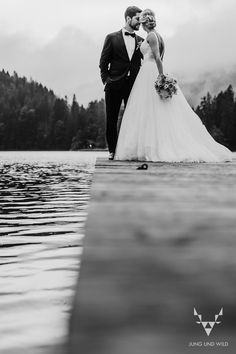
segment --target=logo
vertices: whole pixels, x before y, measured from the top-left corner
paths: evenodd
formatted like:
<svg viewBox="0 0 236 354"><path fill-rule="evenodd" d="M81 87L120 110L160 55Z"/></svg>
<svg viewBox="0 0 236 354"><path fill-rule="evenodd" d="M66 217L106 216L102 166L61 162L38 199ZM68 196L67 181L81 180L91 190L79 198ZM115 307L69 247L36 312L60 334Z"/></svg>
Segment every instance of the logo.
<svg viewBox="0 0 236 354"><path fill-rule="evenodd" d="M203 321L202 318L203 317L200 313L199 315L197 311L194 307L194 316L196 316L198 317L198 321L196 321L197 324L201 324L203 327L208 337L216 324L220 324L222 322L217 319L221 316L223 316L223 309L222 307L219 313L215 315L215 320L213 321Z"/></svg>

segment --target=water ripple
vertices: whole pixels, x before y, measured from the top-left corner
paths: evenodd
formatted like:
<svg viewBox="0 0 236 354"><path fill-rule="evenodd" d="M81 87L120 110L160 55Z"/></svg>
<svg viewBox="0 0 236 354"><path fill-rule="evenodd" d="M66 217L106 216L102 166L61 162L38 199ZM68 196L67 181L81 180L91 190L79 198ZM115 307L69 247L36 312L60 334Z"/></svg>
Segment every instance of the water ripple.
<svg viewBox="0 0 236 354"><path fill-rule="evenodd" d="M1 336L0 349L1 353L16 353L25 351L39 346L60 343L66 335L67 320L74 288L76 282L82 246L91 179L96 155L85 153L61 152L7 152L0 152L0 265L1 269L0 278L0 314L1 318L0 327Z"/></svg>

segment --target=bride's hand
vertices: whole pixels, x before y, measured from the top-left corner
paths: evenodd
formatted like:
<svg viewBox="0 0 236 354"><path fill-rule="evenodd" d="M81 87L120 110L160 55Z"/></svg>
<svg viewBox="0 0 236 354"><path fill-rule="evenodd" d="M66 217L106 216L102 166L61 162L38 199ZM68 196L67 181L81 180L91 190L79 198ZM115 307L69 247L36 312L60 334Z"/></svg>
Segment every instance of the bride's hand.
<svg viewBox="0 0 236 354"><path fill-rule="evenodd" d="M112 82L112 79L110 77L106 77L108 78L106 79L105 84L108 84Z"/></svg>

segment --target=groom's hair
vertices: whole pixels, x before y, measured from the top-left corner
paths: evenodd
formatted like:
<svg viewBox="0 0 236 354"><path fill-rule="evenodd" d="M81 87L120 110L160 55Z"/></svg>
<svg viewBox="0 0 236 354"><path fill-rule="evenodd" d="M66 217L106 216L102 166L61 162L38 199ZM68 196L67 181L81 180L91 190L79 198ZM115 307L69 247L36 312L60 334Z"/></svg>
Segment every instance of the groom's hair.
<svg viewBox="0 0 236 354"><path fill-rule="evenodd" d="M141 9L135 6L129 6L126 10L124 15L125 17L125 21L127 18L128 15L131 18L137 14L135 13L141 13L142 11Z"/></svg>

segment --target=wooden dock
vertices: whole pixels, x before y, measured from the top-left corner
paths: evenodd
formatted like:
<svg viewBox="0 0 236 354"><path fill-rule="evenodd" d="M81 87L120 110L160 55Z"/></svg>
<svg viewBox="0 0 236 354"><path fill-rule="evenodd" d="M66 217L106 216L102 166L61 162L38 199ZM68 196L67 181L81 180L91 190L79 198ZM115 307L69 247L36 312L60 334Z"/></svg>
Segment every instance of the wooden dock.
<svg viewBox="0 0 236 354"><path fill-rule="evenodd" d="M236 162L219 164L201 163L148 163L148 170L136 170L142 163L134 162L121 162L98 159L94 175L84 246L84 251L73 311L71 320L69 354L166 354L201 353L236 353L236 348L236 198ZM203 317L203 321L213 321L223 306L223 314L208 337L202 325L195 322L199 319L193 314L194 306Z"/></svg>

